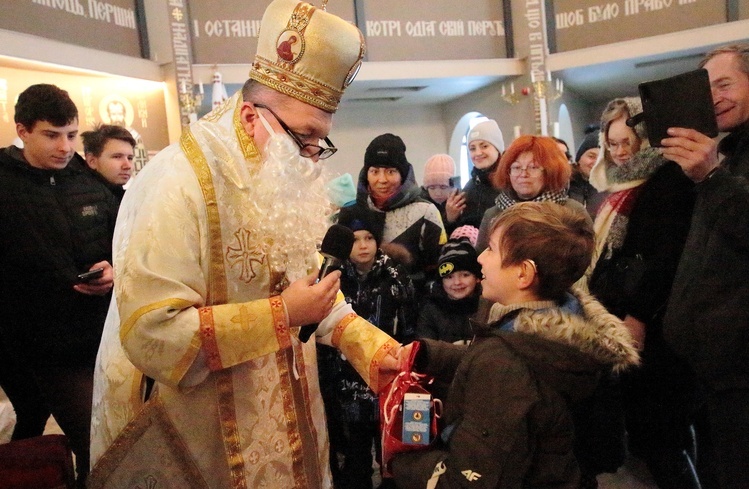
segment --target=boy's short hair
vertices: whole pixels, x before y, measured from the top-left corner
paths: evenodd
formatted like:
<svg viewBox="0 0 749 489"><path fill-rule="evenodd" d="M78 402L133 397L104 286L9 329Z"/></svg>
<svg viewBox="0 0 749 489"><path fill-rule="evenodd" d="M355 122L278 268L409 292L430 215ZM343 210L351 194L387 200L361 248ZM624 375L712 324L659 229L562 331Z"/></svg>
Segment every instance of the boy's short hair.
<svg viewBox="0 0 749 489"><path fill-rule="evenodd" d="M97 126L91 131L82 132L81 136L84 148L84 154L92 154L97 157L100 157L107 142L112 139L120 140L128 143L135 149L136 142L131 133L126 128L119 126L102 124Z"/></svg>
<svg viewBox="0 0 749 489"><path fill-rule="evenodd" d="M78 118L77 108L67 92L54 85L48 84L36 84L29 87L20 94L15 105L14 121L21 124L29 131L33 130L35 123L39 121L46 121L56 127L66 126Z"/></svg>
<svg viewBox="0 0 749 489"><path fill-rule="evenodd" d="M584 273L590 264L594 248L595 236L592 226L585 215L552 202L522 202L514 205L504 211L491 225L490 235L501 227L502 231L499 244L503 265L515 265L529 259L535 263L539 285L536 292L544 299L559 299Z"/></svg>

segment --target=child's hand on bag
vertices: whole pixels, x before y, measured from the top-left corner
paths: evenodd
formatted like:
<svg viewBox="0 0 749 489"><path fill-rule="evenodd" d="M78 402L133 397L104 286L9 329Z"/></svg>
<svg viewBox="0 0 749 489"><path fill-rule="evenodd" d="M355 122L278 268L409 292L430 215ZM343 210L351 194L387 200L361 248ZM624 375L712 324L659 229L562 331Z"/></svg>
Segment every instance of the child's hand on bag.
<svg viewBox="0 0 749 489"><path fill-rule="evenodd" d="M379 390L385 389L400 372L410 371L412 366L412 355L414 346L419 342L413 342L406 345L402 345L390 351L388 355L383 358L379 367L379 375L380 379L379 386Z"/></svg>

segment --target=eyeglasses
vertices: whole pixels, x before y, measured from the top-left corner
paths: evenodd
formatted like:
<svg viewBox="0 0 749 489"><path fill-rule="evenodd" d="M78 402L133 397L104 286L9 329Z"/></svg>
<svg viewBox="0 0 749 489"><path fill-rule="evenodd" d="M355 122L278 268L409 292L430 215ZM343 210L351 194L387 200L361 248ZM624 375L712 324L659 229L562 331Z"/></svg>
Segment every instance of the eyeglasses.
<svg viewBox="0 0 749 489"><path fill-rule="evenodd" d="M633 142L629 139L625 139L621 141L607 141L606 144L607 148L611 151L616 151L620 148L627 150L631 149Z"/></svg>
<svg viewBox="0 0 749 489"><path fill-rule="evenodd" d="M300 151L301 156L309 158L317 157L320 159L326 159L333 155L337 150L330 139L327 137L318 141L323 141L328 147L324 147L317 145L304 143L272 109L262 104L252 104L257 108L265 109L272 114L284 130L298 146Z"/></svg>
<svg viewBox="0 0 749 489"><path fill-rule="evenodd" d="M544 168L540 166L536 165L529 165L525 167L518 165L513 165L510 166L509 172L511 176L521 176L525 171L528 175L533 177L538 176L544 172Z"/></svg>

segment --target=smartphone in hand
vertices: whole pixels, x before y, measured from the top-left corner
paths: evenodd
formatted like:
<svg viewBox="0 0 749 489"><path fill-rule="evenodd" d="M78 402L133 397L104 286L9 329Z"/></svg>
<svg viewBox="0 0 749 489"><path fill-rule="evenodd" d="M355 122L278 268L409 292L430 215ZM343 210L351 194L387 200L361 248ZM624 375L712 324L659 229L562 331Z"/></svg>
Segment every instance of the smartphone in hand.
<svg viewBox="0 0 749 489"><path fill-rule="evenodd" d="M87 283L95 279L101 278L103 276L104 268L96 268L83 273L77 275L78 281L80 283Z"/></svg>

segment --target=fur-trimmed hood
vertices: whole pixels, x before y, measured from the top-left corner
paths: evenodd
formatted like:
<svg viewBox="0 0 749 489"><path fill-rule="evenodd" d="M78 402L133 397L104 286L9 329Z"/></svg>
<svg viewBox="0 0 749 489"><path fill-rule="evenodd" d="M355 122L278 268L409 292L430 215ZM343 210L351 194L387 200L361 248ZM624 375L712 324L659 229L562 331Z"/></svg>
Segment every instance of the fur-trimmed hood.
<svg viewBox="0 0 749 489"><path fill-rule="evenodd" d="M567 345L591 358L597 363L608 366L617 371L639 364L639 355L631 335L622 321L610 313L591 295L578 288L571 290L574 297L579 303L582 309L582 314L577 314L565 308L554 308L533 310L525 309L520 311L514 321L514 331L532 335L557 343ZM548 358L541 358L545 354L531 347L522 353L527 356L539 358L541 362L548 363Z"/></svg>

